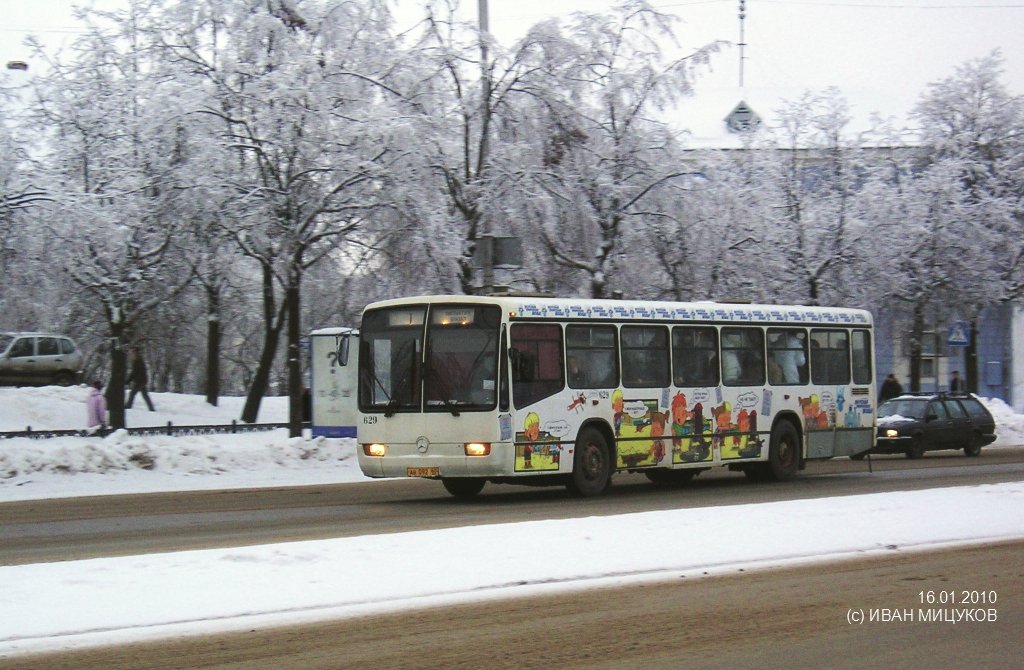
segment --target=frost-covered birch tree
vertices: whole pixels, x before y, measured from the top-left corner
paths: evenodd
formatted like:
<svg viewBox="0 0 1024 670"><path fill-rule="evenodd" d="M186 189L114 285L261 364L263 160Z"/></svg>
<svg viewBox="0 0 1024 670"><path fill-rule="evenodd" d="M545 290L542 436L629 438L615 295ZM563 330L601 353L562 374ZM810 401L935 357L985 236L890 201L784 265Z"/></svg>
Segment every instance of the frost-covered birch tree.
<svg viewBox="0 0 1024 670"><path fill-rule="evenodd" d="M48 131L46 164L42 180L52 202L46 211L48 232L55 241L49 249L72 281L105 318L109 336L110 369L107 390L112 427L124 427L125 348L136 340L133 328L143 316L181 290L191 274L175 242L178 231L176 193L164 180L173 170L174 129L182 114L171 88L160 87L149 76L152 52L147 49L134 3L118 15L87 14L90 28L74 42L68 60L51 60L48 74L40 79L40 101L36 110L38 127Z"/></svg>
<svg viewBox="0 0 1024 670"><path fill-rule="evenodd" d="M190 68L209 97L197 112L214 118L219 131L213 141L234 156L232 171L215 175L222 189L233 194L230 233L243 254L259 264L265 327L261 353L241 419L255 421L283 329L287 326L286 337L291 433L300 434L302 384L300 363L301 285L304 272L367 223L367 215L380 203L377 194L388 186L390 168L401 158L393 143L387 118L379 114L380 90L374 83L390 61L388 15L382 3L367 1L340 4L210 0L181 3L171 15L191 21L174 30L165 30L165 53Z"/></svg>
<svg viewBox="0 0 1024 670"><path fill-rule="evenodd" d="M536 34L543 37L546 95L536 101L540 161L532 177L533 187L545 200L532 202L536 229L548 254L563 268L571 270L582 280L573 290L597 298L610 296L612 285L625 294L644 295L643 287L614 281L626 241L634 236L637 253L630 262L647 264L645 245L659 242L650 236L652 223L670 215L666 210L669 191L682 198L689 179L694 176L690 167L680 161L674 136L664 123L655 119L655 113L690 91L696 68L708 61L713 45L681 58L665 59L661 46L673 37L669 19L643 0L635 0L615 8L611 15L577 14L566 28L552 22L537 29Z"/></svg>
<svg viewBox="0 0 1024 670"><path fill-rule="evenodd" d="M963 221L965 238L984 251L978 265L959 279L960 289L948 297L961 316L974 322L986 306L1020 298L1024 293L1024 173L1024 96L1010 94L1003 80L1002 55L997 51L984 57L965 62L952 76L930 84L911 115L919 124L927 162L934 164L944 164L963 190L965 199L971 206L971 216ZM978 376L976 346L973 338L965 353L966 380L968 389L977 389Z"/></svg>

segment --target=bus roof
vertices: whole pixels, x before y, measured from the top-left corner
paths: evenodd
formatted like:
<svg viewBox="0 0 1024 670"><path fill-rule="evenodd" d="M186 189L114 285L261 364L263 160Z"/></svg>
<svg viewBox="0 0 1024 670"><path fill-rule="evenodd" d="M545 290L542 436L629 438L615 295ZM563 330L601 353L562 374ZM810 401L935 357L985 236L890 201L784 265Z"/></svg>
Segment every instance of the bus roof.
<svg viewBox="0 0 1024 670"><path fill-rule="evenodd" d="M800 324L805 325L851 325L869 327L873 324L871 313L863 309L799 305L722 303L709 301L682 302L535 297L529 296L486 296L428 295L380 301L367 306L366 310L391 306L431 303L497 304L514 320L544 319L549 320L582 320L595 319L625 321L672 321Z"/></svg>

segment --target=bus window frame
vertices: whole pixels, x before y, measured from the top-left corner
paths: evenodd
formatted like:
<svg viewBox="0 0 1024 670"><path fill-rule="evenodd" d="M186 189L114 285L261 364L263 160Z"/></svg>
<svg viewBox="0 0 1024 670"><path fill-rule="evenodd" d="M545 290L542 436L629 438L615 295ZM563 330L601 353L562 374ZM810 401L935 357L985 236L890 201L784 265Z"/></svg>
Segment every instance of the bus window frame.
<svg viewBox="0 0 1024 670"><path fill-rule="evenodd" d="M678 387L714 387L719 386L721 379L719 364L719 331L713 326L683 325L672 326L671 341L672 363L672 376L674 385ZM685 342L677 345L677 332L681 335L685 333L691 333L695 335L706 335L710 334L711 342L709 346L686 346ZM712 376L702 376L698 374L686 374L688 366L692 366L698 358L705 358L703 365L704 370Z"/></svg>
<svg viewBox="0 0 1024 670"><path fill-rule="evenodd" d="M838 386L846 386L852 382L850 341L851 329L843 328L811 328L810 333L810 352L811 384L815 385ZM836 352L845 351L845 377L833 376L834 369L838 368ZM839 335L845 337L845 347L834 346L832 336ZM828 336L824 345L819 340L821 335Z"/></svg>
<svg viewBox="0 0 1024 670"><path fill-rule="evenodd" d="M671 349L669 328L667 326L650 324L624 324L620 326L619 339L620 371L621 384L625 388L665 388L671 385ZM625 333L642 332L643 330L660 334L661 345L658 344L658 336L641 344L626 346L627 337ZM627 351L631 356L638 355L638 359L627 364ZM640 372L635 377L631 376L634 368ZM641 352L647 352L648 356L643 356Z"/></svg>
<svg viewBox="0 0 1024 670"><path fill-rule="evenodd" d="M721 369L721 382L724 387L741 387L762 386L766 383L765 334L764 328L757 326L721 326L719 334L719 338ZM726 374L726 366L727 354L735 355L740 374L731 380ZM735 333L740 336L740 346L726 346L726 336ZM744 334L754 334L759 341L756 346L741 346L753 344L744 339ZM757 360L751 360L751 356L744 356L744 354L753 354Z"/></svg>
<svg viewBox="0 0 1024 670"><path fill-rule="evenodd" d="M620 342L617 329L611 324L599 323L595 324L565 324L565 335L566 382L570 389L593 389L616 388L619 383L619 346ZM611 345L594 344L595 340L594 335L595 331L611 336ZM569 335L584 330L588 330L587 347L576 343L582 341ZM579 375L574 375L570 363L574 358L580 370ZM610 370L599 361L603 358L607 358L611 366ZM601 366L607 369L601 370Z"/></svg>
<svg viewBox="0 0 1024 670"><path fill-rule="evenodd" d="M512 370L512 405L518 410L532 405L556 394L565 388L565 354L562 328L561 324L539 323L513 323L510 328L509 341L509 354ZM557 361L551 364L551 371L557 371L558 377L543 377L538 373L549 371L547 367L542 367L544 361L538 346L534 351L528 351L529 347L520 348L520 342L526 343L537 342L557 344ZM557 336L540 339L532 337L517 338L517 332L530 329L539 331L548 330ZM530 366L530 375L525 375L527 362Z"/></svg>

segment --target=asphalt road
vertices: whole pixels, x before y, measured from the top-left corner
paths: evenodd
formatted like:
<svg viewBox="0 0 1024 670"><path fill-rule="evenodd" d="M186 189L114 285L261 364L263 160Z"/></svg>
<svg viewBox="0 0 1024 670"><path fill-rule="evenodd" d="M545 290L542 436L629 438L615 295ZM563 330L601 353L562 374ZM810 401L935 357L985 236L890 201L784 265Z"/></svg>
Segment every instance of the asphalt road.
<svg viewBox="0 0 1024 670"><path fill-rule="evenodd" d="M1018 665L1024 623L1024 542L923 553L903 553L843 562L560 594L538 598L502 600L300 626L0 659L0 669L98 668L262 668L314 670L320 668L633 668L856 667L1003 668ZM990 449L974 460L953 452L932 454L919 461L880 456L869 463L840 460L812 464L796 480L781 484L750 483L740 474L715 469L678 489L657 488L638 475L618 476L608 496L578 501L562 490L488 485L479 499L467 503L453 500L437 482L407 480L331 486L86 498L0 504L0 564L62 560L86 557L331 537L533 519L556 518L1015 481L1024 477L1024 449ZM927 593L953 593L958 600L980 593L995 594L995 603L961 603L941 607L924 601Z"/></svg>
<svg viewBox="0 0 1024 670"><path fill-rule="evenodd" d="M691 482L678 488L656 487L639 474L616 475L608 495L592 499L574 499L562 487L542 488L488 484L477 499L466 502L451 498L437 481L397 480L326 486L74 498L0 503L0 565L56 561L153 552L246 545L507 522L617 514L649 510L686 508L1014 481L1024 478L1024 449L988 449L978 458L965 458L961 452L936 452L916 461L894 456L874 457L871 462L842 459L812 463L796 478L786 483L756 483L720 467L706 472Z"/></svg>

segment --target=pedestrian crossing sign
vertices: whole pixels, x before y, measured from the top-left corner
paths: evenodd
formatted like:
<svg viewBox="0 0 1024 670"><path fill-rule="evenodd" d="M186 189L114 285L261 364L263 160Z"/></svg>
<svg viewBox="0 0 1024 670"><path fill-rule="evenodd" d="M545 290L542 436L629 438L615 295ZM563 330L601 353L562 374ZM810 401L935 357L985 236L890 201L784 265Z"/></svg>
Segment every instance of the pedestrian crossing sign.
<svg viewBox="0 0 1024 670"><path fill-rule="evenodd" d="M948 332L947 345L957 347L966 347L969 343L969 329L968 324L964 321L957 321L949 326Z"/></svg>

